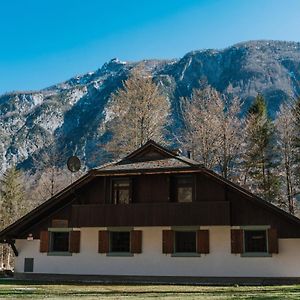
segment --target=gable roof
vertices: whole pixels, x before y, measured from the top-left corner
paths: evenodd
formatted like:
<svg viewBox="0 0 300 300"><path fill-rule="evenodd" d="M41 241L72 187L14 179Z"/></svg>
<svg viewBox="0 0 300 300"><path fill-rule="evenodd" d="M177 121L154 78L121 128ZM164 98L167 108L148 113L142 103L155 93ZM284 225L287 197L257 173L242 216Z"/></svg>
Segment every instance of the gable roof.
<svg viewBox="0 0 300 300"><path fill-rule="evenodd" d="M148 142L125 157L119 161L108 164L97 169L99 172L110 171L140 170L144 170L184 168L197 167L202 165L198 162L178 154L163 147L152 140L149 140Z"/></svg>
<svg viewBox="0 0 300 300"><path fill-rule="evenodd" d="M246 196L249 201L253 201L263 207L270 210L274 213L278 214L287 219L295 225L300 227L300 219L290 214L270 203L256 196L248 191L208 169L199 163L193 160L177 154L159 145L153 141L149 141L144 145L133 152L124 158L120 160L89 171L89 172L42 204L0 232L0 242L4 242L11 237L15 236L17 232L20 232L39 222L43 218L47 217L51 211L56 211L69 204L77 198L72 196L67 202L66 198L74 193L74 191L85 185L97 176L115 175L127 173L131 174L138 171L138 174L157 173L168 171L171 172L185 171L202 173L218 182L226 185ZM152 160L145 154L150 152L157 153L165 158L157 156Z"/></svg>
<svg viewBox="0 0 300 300"><path fill-rule="evenodd" d="M121 163L126 163L127 161L138 160L139 158L143 158L143 154L145 155L146 153L150 151L155 152L161 155L161 158L171 158L175 156L175 153L160 145L154 141L153 140L149 140L143 145L128 155L123 158L120 162Z"/></svg>

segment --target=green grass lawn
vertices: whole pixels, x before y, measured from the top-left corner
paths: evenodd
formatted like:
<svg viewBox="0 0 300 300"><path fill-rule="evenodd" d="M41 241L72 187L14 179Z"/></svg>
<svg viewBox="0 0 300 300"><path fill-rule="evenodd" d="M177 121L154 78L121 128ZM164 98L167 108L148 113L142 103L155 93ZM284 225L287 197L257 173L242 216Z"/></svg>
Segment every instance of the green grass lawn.
<svg viewBox="0 0 300 300"><path fill-rule="evenodd" d="M232 299L259 299L263 300L280 299L300 299L300 285L284 286L244 286L228 287L198 286L170 285L122 285L100 284L85 284L80 285L76 284L31 284L19 282L7 281L4 280L0 282L0 299L82 299L86 300L99 299L173 299L198 299L196 300L213 299L223 300Z"/></svg>

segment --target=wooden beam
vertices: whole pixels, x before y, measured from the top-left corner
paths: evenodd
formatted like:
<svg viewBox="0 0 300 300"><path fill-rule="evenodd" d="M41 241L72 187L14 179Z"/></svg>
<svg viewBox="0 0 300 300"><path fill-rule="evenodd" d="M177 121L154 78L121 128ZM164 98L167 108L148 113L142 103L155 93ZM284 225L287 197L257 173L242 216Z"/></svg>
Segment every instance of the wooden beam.
<svg viewBox="0 0 300 300"><path fill-rule="evenodd" d="M18 253L19 254L17 249L15 245L15 241L14 240L10 240L9 242L8 240L8 243L11 247L16 257L17 255L18 257Z"/></svg>

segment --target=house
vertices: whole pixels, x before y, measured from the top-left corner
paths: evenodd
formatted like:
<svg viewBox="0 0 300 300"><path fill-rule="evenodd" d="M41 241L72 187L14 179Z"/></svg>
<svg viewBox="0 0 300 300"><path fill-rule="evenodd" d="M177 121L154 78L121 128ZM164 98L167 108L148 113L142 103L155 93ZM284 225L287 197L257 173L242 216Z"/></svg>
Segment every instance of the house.
<svg viewBox="0 0 300 300"><path fill-rule="evenodd" d="M298 280L300 276L300 220L207 169L195 161L168 150L152 141L150 141L120 161L94 169L43 204L0 232L0 241L11 245L16 255L15 274L16 278L79 278L147 278L153 280L173 280L177 279L213 281L217 278L225 280L235 278L254 280L281 279Z"/></svg>

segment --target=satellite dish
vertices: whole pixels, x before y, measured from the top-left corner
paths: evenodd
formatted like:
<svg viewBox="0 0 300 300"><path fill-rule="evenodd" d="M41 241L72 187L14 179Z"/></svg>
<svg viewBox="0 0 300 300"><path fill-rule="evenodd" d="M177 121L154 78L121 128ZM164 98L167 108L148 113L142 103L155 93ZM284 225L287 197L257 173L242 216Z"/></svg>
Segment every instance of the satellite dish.
<svg viewBox="0 0 300 300"><path fill-rule="evenodd" d="M81 166L81 162L80 159L76 156L72 156L68 158L67 162L67 166L69 170L73 173L77 172L77 170L78 172Z"/></svg>

